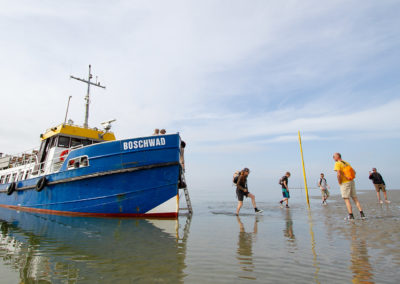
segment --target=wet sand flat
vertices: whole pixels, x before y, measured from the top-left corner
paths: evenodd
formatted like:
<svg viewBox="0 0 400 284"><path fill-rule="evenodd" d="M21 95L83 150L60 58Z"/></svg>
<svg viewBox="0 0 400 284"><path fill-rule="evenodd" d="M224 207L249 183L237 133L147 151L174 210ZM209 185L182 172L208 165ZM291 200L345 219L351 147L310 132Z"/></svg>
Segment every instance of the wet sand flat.
<svg viewBox="0 0 400 284"><path fill-rule="evenodd" d="M345 221L346 211L344 203L338 195L332 194L327 206L321 206L320 197L313 190L310 211L306 205L303 193L294 191L289 209L279 207L278 200L264 202L260 199L257 206L265 211L261 215L254 214L249 200L245 200L240 217L234 216L236 202L232 196L227 202L213 201L194 201L195 215L191 218L181 216L178 221L170 220L80 218L35 214L4 209L0 210L0 268L3 279L12 279L9 283L202 283L397 283L400 278L400 191L390 190L389 194L392 204L377 204L375 191L359 191L359 197L368 218L362 221L356 211L354 221Z"/></svg>

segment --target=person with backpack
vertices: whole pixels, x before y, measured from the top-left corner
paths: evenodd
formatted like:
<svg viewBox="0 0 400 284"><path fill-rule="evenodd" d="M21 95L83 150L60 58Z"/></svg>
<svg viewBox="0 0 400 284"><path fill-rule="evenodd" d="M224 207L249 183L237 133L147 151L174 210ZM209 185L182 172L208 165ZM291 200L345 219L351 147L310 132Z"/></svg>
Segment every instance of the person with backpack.
<svg viewBox="0 0 400 284"><path fill-rule="evenodd" d="M286 173L279 181L279 183L282 187L282 192L283 198L279 203L281 204L281 208L283 206L283 202L286 202L286 208L289 208L288 201L289 201L290 195L288 185L288 179L291 175L290 172L286 172Z"/></svg>
<svg viewBox="0 0 400 284"><path fill-rule="evenodd" d="M353 201L359 210L361 218L365 220L365 215L362 208L360 203L357 197L354 179L356 174L354 170L349 163L342 160L340 153L336 153L332 156L335 162L334 169L337 173L337 177L341 192L342 197L346 205L349 215L345 219L350 220L355 219L352 210L352 206L350 200L350 196L353 200Z"/></svg>
<svg viewBox="0 0 400 284"><path fill-rule="evenodd" d="M236 216L238 216L241 208L243 206L243 202L244 196L247 197L245 198L250 197L252 202L253 207L256 213L260 213L264 211L259 209L258 209L256 205L255 196L248 191L247 180L250 171L248 168L244 168L237 177L234 176L234 184L236 180L236 184L237 186L236 193L238 200L238 204L236 212Z"/></svg>
<svg viewBox="0 0 400 284"><path fill-rule="evenodd" d="M324 177L324 173L321 173L320 178L318 182L318 186L321 190L322 200L322 205L327 205L327 203L326 201L330 195L328 190L328 186L329 187L325 178Z"/></svg>
<svg viewBox="0 0 400 284"><path fill-rule="evenodd" d="M371 173L370 171L369 174L369 179L371 179L373 183L377 193L378 201L379 203L383 203L382 199L381 201L380 191L382 191L384 196L385 200L386 203L390 203L390 202L387 198L386 186L384 181L380 173L378 173L376 168L373 168Z"/></svg>

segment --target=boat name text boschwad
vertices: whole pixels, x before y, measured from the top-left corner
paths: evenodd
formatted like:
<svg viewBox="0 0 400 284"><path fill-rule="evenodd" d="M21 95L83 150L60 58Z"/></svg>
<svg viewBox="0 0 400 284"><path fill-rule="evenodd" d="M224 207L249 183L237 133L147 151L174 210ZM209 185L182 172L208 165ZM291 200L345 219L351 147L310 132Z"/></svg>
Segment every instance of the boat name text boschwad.
<svg viewBox="0 0 400 284"><path fill-rule="evenodd" d="M123 142L123 149L125 150L129 150L141 148L147 148L151 147L162 146L166 145L166 141L165 138L155 138L151 139L145 139L133 141Z"/></svg>

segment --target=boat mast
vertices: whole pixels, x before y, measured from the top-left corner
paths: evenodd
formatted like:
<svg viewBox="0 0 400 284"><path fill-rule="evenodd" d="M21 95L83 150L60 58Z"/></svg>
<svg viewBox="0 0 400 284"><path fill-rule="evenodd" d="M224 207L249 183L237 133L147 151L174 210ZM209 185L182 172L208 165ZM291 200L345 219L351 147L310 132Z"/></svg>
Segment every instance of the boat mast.
<svg viewBox="0 0 400 284"><path fill-rule="evenodd" d="M96 76L96 81L95 83L91 82L92 77L91 70L91 65L89 65L89 71L88 78L87 80L75 77L71 75L70 78L75 79L82 82L87 83L88 87L87 89L87 93L85 97L85 102L86 100L85 107L85 115L84 128L88 128L89 109L90 97L90 85L91 85L105 89L107 87L100 85L100 82L97 82L97 78Z"/></svg>

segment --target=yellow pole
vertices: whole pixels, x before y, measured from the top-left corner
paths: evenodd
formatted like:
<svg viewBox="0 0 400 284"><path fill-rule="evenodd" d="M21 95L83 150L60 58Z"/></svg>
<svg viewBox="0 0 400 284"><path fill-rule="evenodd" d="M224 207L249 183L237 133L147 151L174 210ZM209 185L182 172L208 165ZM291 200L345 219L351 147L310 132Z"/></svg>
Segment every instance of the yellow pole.
<svg viewBox="0 0 400 284"><path fill-rule="evenodd" d="M304 181L306 196L308 207L310 207L308 191L306 176L306 174L305 170L303 154L302 145L300 133L300 131L298 131L299 142L301 155L302 163L302 167L303 171Z"/></svg>

